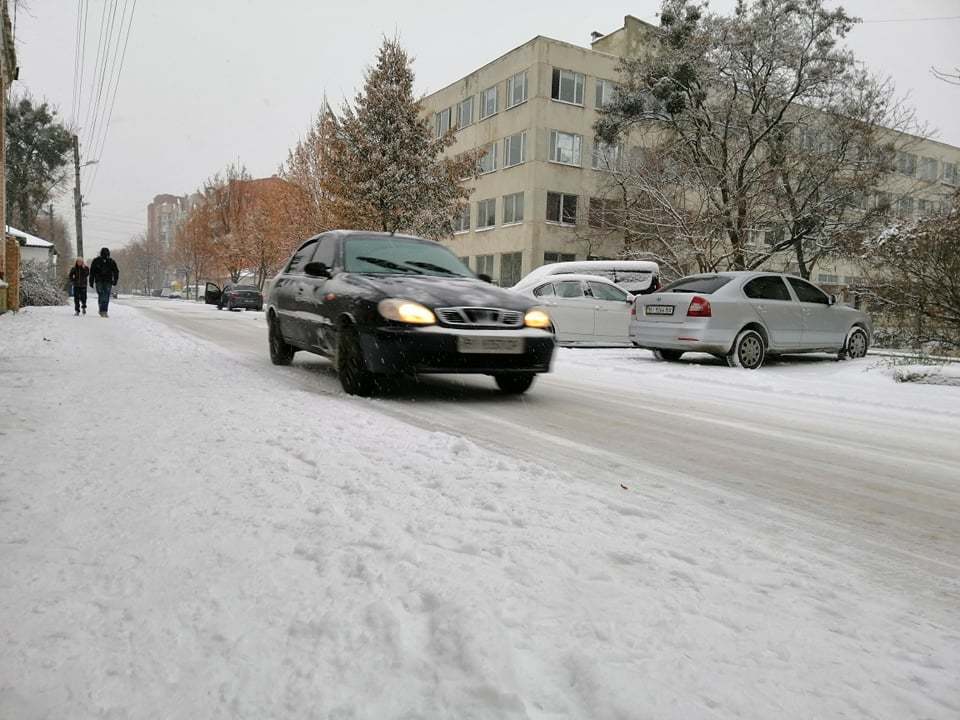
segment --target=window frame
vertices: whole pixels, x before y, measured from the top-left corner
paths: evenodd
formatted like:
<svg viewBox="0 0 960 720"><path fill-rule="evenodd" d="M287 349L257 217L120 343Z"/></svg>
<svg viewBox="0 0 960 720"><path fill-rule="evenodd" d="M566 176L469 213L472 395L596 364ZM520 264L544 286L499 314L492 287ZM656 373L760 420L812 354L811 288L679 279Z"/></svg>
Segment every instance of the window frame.
<svg viewBox="0 0 960 720"><path fill-rule="evenodd" d="M828 294L811 283L801 278L791 276L786 278L798 302L815 304L829 306L830 302ZM812 289L817 295L822 297L822 302L819 300L810 300L802 298L798 287L805 289Z"/></svg>
<svg viewBox="0 0 960 720"><path fill-rule="evenodd" d="M591 154L591 168L596 171L603 172L620 172L623 168L623 142L607 143L598 138L594 138L593 146ZM617 148L616 162L612 164L601 164L598 162L601 158L606 159L606 156L601 154L601 149L608 149Z"/></svg>
<svg viewBox="0 0 960 720"><path fill-rule="evenodd" d="M619 88L619 84L614 81L598 77L595 81L595 109L600 110L606 108L613 99ZM610 98L604 103L603 101L604 89L609 86L611 89Z"/></svg>
<svg viewBox="0 0 960 720"><path fill-rule="evenodd" d="M578 224L579 214L579 195L554 191L547 191L547 211L546 222L549 223L567 227L574 227ZM559 219L555 220L549 217L550 207L550 195L559 196ZM565 213L565 202L566 198L574 198L574 222L569 222L564 221Z"/></svg>
<svg viewBox="0 0 960 720"><path fill-rule="evenodd" d="M303 267L310 262L319 244L320 238L312 238L304 242L291 256L286 265L284 271L284 275L293 274L304 275ZM292 269L294 261L300 253L309 249L312 245L312 249L305 255L305 260L299 269L296 270Z"/></svg>
<svg viewBox="0 0 960 720"><path fill-rule="evenodd" d="M459 130L470 126L474 124L475 95L471 95L457 103L457 129ZM465 123L463 120L463 106L469 102L470 112L470 117L469 121Z"/></svg>
<svg viewBox="0 0 960 720"><path fill-rule="evenodd" d="M506 287L516 285L523 277L522 267L523 261L523 251L511 251L509 252L500 253L500 285ZM508 258L512 264L516 260L515 274L505 278L504 276Z"/></svg>
<svg viewBox="0 0 960 720"><path fill-rule="evenodd" d="M517 225L524 223L524 191L506 194L502 196L502 226ZM507 208L507 203L508 199L512 199L512 210L511 217L508 221ZM518 196L520 201L519 206L520 214L519 218L516 217L517 204L516 201Z"/></svg>
<svg viewBox="0 0 960 720"><path fill-rule="evenodd" d="M570 167L575 167L582 168L582 156L583 136L576 133L572 133L556 129L551 129L549 139L549 162ZM576 162L567 162L557 159L557 153L558 141L561 135L570 137L574 139L576 146L575 150L576 158Z"/></svg>
<svg viewBox="0 0 960 720"><path fill-rule="evenodd" d="M499 84L495 84L481 91L479 95L480 99L480 111L478 115L478 123L499 113ZM492 90L494 94L494 108L492 112L485 114L486 106L487 108L486 95Z"/></svg>
<svg viewBox="0 0 960 720"><path fill-rule="evenodd" d="M453 231L455 235L469 232L471 228L472 215L471 208L471 204L467 203L460 211L459 215L455 216L453 224ZM465 217L466 221L466 227L461 224Z"/></svg>
<svg viewBox="0 0 960 720"><path fill-rule="evenodd" d="M486 175L497 171L498 167L497 162L498 158L497 157L498 144L496 141L488 144L489 150L482 155L477 161L477 175ZM483 169L483 160L489 157L493 166L488 169Z"/></svg>
<svg viewBox="0 0 960 720"><path fill-rule="evenodd" d="M614 302L625 303L629 298L630 294L626 291L613 285L608 284L597 280L588 280L586 283L591 296L598 300L609 302ZM594 291L594 286L602 287L604 291L613 293L619 296L614 299L609 297L600 297Z"/></svg>
<svg viewBox="0 0 960 720"><path fill-rule="evenodd" d="M782 276L776 275L761 275L750 279L744 283L741 289L744 296L749 300L759 300L773 302L794 302L793 297L787 284ZM770 280L779 281L786 298L764 297L755 297L748 294L747 288L756 283L763 281L772 281Z"/></svg>
<svg viewBox="0 0 960 720"><path fill-rule="evenodd" d="M438 139L442 137L453 128L452 124L452 107L448 107L434 113L434 136ZM445 114L446 116L446 130L441 130L442 124L442 119Z"/></svg>
<svg viewBox="0 0 960 720"><path fill-rule="evenodd" d="M509 110L522 104L528 101L529 95L528 70L523 70L506 79L506 105L505 109ZM514 83L519 76L522 76L523 83L522 88L522 99L514 101L515 89Z"/></svg>
<svg viewBox="0 0 960 720"><path fill-rule="evenodd" d="M523 164L527 161L527 131L523 130L503 138L503 154L504 158L503 167L505 169L513 167ZM509 163L510 150L513 145L513 139L520 135L520 142L521 146L520 155L520 160L515 163Z"/></svg>
<svg viewBox="0 0 960 720"><path fill-rule="evenodd" d="M478 232L492 229L496 227L496 198L487 198L482 200L477 200L477 211L476 226L475 230ZM488 224L482 225L481 222L484 222L488 219L481 209L481 205L485 208L492 207L492 224Z"/></svg>
<svg viewBox="0 0 960 720"><path fill-rule="evenodd" d="M578 107L584 107L586 74L571 70L557 67L553 67L551 77L551 100L557 102ZM561 97L563 84L563 74L566 73L574 76L574 100L566 100ZM579 102L576 100L578 86L577 79L579 79L579 93L580 97Z"/></svg>

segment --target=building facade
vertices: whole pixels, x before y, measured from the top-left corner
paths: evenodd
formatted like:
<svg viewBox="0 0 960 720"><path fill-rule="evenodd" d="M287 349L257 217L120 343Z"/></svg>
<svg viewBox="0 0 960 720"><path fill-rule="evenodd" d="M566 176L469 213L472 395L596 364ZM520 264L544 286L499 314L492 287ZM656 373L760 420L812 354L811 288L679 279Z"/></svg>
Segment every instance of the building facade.
<svg viewBox="0 0 960 720"><path fill-rule="evenodd" d="M196 199L196 194L182 196L167 194L161 194L154 197L153 201L147 206L147 240L160 243L164 250L169 251L173 248L176 230L181 221L185 219Z"/></svg>
<svg viewBox="0 0 960 720"><path fill-rule="evenodd" d="M605 198L605 176L609 168L622 162L630 148L604 145L593 136L599 110L612 96L619 78L618 66L621 56L642 57L652 49L651 35L658 29L632 16L626 16L623 27L607 35L594 34L590 49L539 36L423 99L436 135L455 129L455 142L447 152L452 155L468 152L481 154L479 176L465 181L472 190L469 209L454 221L455 234L446 244L476 272L489 274L497 283L508 287L541 264L563 260L618 257L624 251L623 235L604 228L613 209ZM959 182L960 149L940 143L918 139L898 156L898 173L883 190L865 201L888 203L891 212L907 217L937 210ZM819 282L837 287L857 281L859 269L849 264L824 262ZM763 228L750 237L759 249L774 238ZM789 269L789 257L773 258L770 269Z"/></svg>

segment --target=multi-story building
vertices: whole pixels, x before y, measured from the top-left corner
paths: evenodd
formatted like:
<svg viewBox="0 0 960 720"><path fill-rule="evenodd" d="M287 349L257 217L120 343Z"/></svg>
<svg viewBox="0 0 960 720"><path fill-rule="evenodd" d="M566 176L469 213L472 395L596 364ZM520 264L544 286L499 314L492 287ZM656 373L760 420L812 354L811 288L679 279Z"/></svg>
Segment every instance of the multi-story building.
<svg viewBox="0 0 960 720"><path fill-rule="evenodd" d="M478 178L466 181L473 191L468 209L455 221L456 232L447 244L476 271L489 274L502 285L512 285L529 271L547 262L595 257L617 257L623 250L623 236L605 229L605 216L613 210L604 198L605 174L610 166L619 164L627 148L604 145L593 136L599 109L611 98L619 77L618 65L622 56L638 57L653 46L649 38L657 28L628 15L622 28L604 36L594 32L590 49L538 36L424 99L437 136L454 127L456 140L448 151L452 155L474 151L482 153ZM891 211L906 216L933 211L960 182L960 148L919 139L898 156L898 174L874 201L890 203ZM857 281L855 266L824 262L820 282L838 286ZM772 239L760 228L752 237L758 246ZM789 257L775 260L789 266Z"/></svg>
<svg viewBox="0 0 960 720"><path fill-rule="evenodd" d="M147 239L159 243L168 251L172 249L178 224L184 219L198 196L194 194L181 196L168 194L161 194L154 197L153 201L147 206Z"/></svg>

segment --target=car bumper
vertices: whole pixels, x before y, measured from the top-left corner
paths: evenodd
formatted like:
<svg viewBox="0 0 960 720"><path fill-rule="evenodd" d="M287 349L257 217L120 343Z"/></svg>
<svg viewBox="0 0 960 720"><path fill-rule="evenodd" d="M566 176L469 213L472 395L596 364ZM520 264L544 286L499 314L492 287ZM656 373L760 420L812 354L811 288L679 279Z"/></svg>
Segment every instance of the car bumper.
<svg viewBox="0 0 960 720"><path fill-rule="evenodd" d="M636 347L648 349L664 349L715 354L727 354L733 346L734 338L730 331L723 329L716 329L704 324L648 322L633 320L630 326L630 339Z"/></svg>
<svg viewBox="0 0 960 720"><path fill-rule="evenodd" d="M258 309L262 307L263 304L261 300L250 298L241 298L239 299L228 300L224 301L224 306L230 305L234 308Z"/></svg>
<svg viewBox="0 0 960 720"><path fill-rule="evenodd" d="M553 334L543 330L532 329L502 330L464 330L437 326L421 327L389 326L360 332L360 340L367 366L373 372L381 374L408 373L469 373L488 374L511 373L545 373L550 371L555 343ZM458 348L458 339L462 336L508 338L517 338L523 340L523 352L518 354L463 353Z"/></svg>

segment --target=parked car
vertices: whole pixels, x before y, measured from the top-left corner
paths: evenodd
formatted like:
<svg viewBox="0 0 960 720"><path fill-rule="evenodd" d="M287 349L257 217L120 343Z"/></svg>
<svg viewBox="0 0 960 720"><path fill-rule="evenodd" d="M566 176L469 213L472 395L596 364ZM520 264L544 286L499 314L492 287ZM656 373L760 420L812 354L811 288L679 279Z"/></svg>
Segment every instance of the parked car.
<svg viewBox="0 0 960 720"><path fill-rule="evenodd" d="M536 284L518 292L532 298L545 308L552 321L558 345L631 345L629 329L634 296L626 292L612 282L600 276L577 274L558 274L545 276Z"/></svg>
<svg viewBox="0 0 960 720"><path fill-rule="evenodd" d="M216 304L219 311L225 307L229 310L242 309L262 311L264 303L263 295L255 285L225 284L222 290L213 282L206 283L204 298L206 304Z"/></svg>
<svg viewBox="0 0 960 720"><path fill-rule="evenodd" d="M301 245L272 284L267 303L270 356L275 365L289 365L296 351L305 350L333 359L344 391L365 396L376 391L384 378L417 373L476 373L492 375L499 388L507 394L525 393L539 373L549 372L555 341L548 314L532 300L478 279L454 254L440 244L416 237L354 231L330 231L309 239Z"/></svg>
<svg viewBox="0 0 960 720"><path fill-rule="evenodd" d="M865 312L836 302L836 298L803 279L789 275L761 272L722 272L685 277L652 294L636 298L630 329L631 337L636 346L653 350L659 360L676 361L687 351L707 352L725 359L731 366L753 369L759 368L767 355L787 353L836 352L842 358L862 358L866 353L872 338L872 324Z"/></svg>
<svg viewBox="0 0 960 720"><path fill-rule="evenodd" d="M634 295L645 294L660 288L659 267L657 263L650 261L622 260L589 260L587 261L566 261L544 265L533 270L514 286L515 290L522 291L536 285L547 276L565 274L586 274L604 277L617 285L625 291Z"/></svg>

